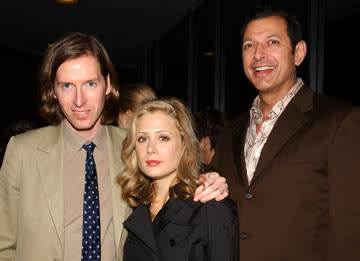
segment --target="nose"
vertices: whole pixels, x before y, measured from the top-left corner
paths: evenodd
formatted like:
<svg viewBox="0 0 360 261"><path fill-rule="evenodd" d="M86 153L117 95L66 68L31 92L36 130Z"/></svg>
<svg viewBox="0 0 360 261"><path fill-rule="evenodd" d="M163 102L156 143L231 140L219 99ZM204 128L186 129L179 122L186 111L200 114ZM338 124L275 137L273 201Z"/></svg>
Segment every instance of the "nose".
<svg viewBox="0 0 360 261"><path fill-rule="evenodd" d="M149 139L147 146L147 153L149 154L153 154L157 152L155 141L151 139Z"/></svg>
<svg viewBox="0 0 360 261"><path fill-rule="evenodd" d="M74 102L77 107L81 107L82 105L86 103L86 96L83 89L81 87L77 87L79 88L76 88L75 100Z"/></svg>
<svg viewBox="0 0 360 261"><path fill-rule="evenodd" d="M256 61L260 61L262 59L266 57L266 51L262 45L261 44L257 44L255 48L255 51L254 56Z"/></svg>

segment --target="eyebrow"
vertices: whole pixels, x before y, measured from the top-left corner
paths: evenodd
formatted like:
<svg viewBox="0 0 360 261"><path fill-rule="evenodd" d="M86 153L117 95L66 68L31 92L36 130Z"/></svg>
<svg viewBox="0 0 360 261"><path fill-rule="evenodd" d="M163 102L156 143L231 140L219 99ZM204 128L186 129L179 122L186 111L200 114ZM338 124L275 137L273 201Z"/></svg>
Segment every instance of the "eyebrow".
<svg viewBox="0 0 360 261"><path fill-rule="evenodd" d="M172 134L172 132L164 130L156 130L158 131L153 132L157 134L160 133L165 133ZM149 132L141 131L136 131L136 134L143 134L154 133L152 132L154 131Z"/></svg>
<svg viewBox="0 0 360 261"><path fill-rule="evenodd" d="M72 83L72 81L59 81L55 79L55 84L65 84ZM85 83L90 82L95 82L100 80L97 78L92 78L84 81Z"/></svg>
<svg viewBox="0 0 360 261"><path fill-rule="evenodd" d="M270 35L266 35L265 38L268 39L275 37L276 38L281 39L283 38L276 34L268 34ZM251 38L245 38L244 40L243 38L242 44L247 41L253 41L253 39Z"/></svg>

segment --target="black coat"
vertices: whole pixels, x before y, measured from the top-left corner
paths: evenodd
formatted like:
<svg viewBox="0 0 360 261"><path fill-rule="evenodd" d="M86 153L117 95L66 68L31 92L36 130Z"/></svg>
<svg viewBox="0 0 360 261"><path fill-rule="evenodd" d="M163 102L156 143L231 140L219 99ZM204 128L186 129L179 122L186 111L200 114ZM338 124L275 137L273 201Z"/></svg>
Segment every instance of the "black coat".
<svg viewBox="0 0 360 261"><path fill-rule="evenodd" d="M212 201L205 203L194 202L193 199L182 200L170 198L157 215L152 223L150 216L149 205L141 205L135 208L133 212L123 224L129 233L124 248L124 261L150 260L170 260L174 261L199 260L233 261L238 260L238 230L236 206L233 201L226 199L220 202Z"/></svg>

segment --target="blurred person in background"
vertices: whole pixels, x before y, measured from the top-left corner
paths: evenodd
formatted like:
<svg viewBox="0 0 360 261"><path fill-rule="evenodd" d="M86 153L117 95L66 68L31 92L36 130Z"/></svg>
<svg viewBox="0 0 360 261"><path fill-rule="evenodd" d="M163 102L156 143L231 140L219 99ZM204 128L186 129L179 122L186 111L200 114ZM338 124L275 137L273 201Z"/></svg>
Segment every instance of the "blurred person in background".
<svg viewBox="0 0 360 261"><path fill-rule="evenodd" d="M201 161L205 168L209 165L215 153L216 141L217 137L222 129L226 125L227 121L225 115L225 114L214 108L207 107L195 113L194 114L196 129L195 129L197 137L199 141L199 145L200 151Z"/></svg>
<svg viewBox="0 0 360 261"><path fill-rule="evenodd" d="M156 95L152 88L144 84L138 83L128 83L120 86L120 91L121 93L119 101L119 109L117 118L116 123L121 128L128 128L129 123L134 112L143 104L148 101L155 99Z"/></svg>
<svg viewBox="0 0 360 261"><path fill-rule="evenodd" d="M0 136L0 166L1 166L6 147L11 137L25 132L36 128L38 127L38 125L35 121L27 120L19 120L13 122L5 128L2 132Z"/></svg>

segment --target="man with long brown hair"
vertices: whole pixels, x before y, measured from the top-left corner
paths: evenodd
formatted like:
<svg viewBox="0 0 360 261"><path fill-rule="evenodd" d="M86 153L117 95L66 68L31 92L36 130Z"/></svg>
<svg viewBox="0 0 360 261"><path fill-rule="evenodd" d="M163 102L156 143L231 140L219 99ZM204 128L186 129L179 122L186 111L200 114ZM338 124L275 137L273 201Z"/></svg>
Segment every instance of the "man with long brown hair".
<svg viewBox="0 0 360 261"><path fill-rule="evenodd" d="M0 260L80 260L120 260L122 256L122 248L126 235L123 229L122 223L131 211L126 202L122 201L120 188L115 184L115 178L121 171L123 167L120 157L122 142L127 132L113 126L106 125L114 120L117 114L117 105L119 94L116 72L104 47L95 37L81 33L70 33L55 43L53 47L48 49L44 58L40 78L40 88L42 103L40 113L52 125L11 138L9 142L0 174ZM216 174L211 176L206 183L213 183L208 190L198 195L202 199L215 196L220 199L227 195L227 184Z"/></svg>

